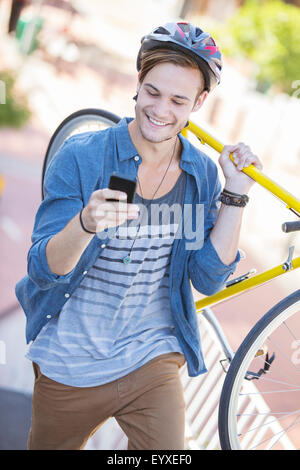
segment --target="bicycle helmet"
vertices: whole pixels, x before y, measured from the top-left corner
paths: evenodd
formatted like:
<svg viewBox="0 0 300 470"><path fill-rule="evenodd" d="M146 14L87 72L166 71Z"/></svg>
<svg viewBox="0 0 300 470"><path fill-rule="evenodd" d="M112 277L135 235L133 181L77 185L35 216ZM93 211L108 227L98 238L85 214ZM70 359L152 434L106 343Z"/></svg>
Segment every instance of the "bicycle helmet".
<svg viewBox="0 0 300 470"><path fill-rule="evenodd" d="M222 63L221 54L213 39L209 33L204 32L198 27L186 22L180 22L176 23L168 23L163 26L156 27L150 34L142 37L141 42L141 46L137 58L137 70L140 72L142 52L158 48L166 48L183 52L195 60L204 76L205 82L205 89L210 92L216 85L220 83L220 78L222 67Z"/></svg>

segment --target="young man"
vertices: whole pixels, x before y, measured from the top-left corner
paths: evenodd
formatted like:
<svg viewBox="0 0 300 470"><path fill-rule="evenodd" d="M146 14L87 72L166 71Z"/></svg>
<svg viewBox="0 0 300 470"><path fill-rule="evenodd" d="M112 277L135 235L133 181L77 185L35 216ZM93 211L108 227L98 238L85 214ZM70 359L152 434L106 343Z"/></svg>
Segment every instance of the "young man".
<svg viewBox="0 0 300 470"><path fill-rule="evenodd" d="M206 372L201 349L196 313L190 283L200 292L208 295L220 290L239 260L238 242L243 209L252 180L240 170L251 163L261 168L258 158L243 143L225 147L219 160L226 182L222 196L215 163L180 135L191 113L200 109L209 93L220 80L221 55L212 38L207 34L187 23L169 23L143 38L137 62L139 74L134 119L124 118L116 127L71 137L62 146L48 168L44 184L45 198L37 212L28 259L28 275L17 284L16 293L27 316L27 342L33 341L28 354L33 363L35 375L32 422L28 449L82 449L87 440L106 419L113 415L129 438L128 449L184 449L185 402L178 369L186 362L191 377ZM107 190L110 176L115 171L138 181L134 203L127 205L121 191ZM152 207L178 205L169 224L151 219ZM188 232L177 229L191 222L193 228ZM234 154L237 166L228 158L230 151ZM223 203L218 211L220 197Z"/></svg>

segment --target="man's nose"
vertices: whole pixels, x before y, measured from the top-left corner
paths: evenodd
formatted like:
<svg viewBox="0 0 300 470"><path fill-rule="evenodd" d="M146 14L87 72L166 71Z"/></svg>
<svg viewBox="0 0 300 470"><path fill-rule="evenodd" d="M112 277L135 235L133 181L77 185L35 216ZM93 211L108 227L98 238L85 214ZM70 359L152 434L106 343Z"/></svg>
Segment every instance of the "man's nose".
<svg viewBox="0 0 300 470"><path fill-rule="evenodd" d="M169 111L169 106L167 101L162 99L159 99L155 104L153 108L153 113L154 111L155 117L159 120L164 121L168 121Z"/></svg>

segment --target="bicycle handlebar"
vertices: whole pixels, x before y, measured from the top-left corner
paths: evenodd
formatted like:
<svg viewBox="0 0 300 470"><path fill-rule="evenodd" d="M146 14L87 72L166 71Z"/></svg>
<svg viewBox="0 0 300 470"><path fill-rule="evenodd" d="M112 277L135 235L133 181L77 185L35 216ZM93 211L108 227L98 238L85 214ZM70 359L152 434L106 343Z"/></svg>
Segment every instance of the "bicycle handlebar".
<svg viewBox="0 0 300 470"><path fill-rule="evenodd" d="M296 231L300 231L300 221L293 221L291 222L286 222L282 224L282 228L283 232L287 233Z"/></svg>

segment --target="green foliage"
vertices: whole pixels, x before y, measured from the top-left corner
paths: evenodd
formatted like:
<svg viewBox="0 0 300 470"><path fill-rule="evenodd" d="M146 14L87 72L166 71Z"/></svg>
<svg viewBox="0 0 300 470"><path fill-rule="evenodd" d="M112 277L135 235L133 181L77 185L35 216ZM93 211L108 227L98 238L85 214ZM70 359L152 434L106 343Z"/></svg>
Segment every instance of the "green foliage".
<svg viewBox="0 0 300 470"><path fill-rule="evenodd" d="M0 127L9 126L19 128L25 124L28 120L31 114L26 101L24 97L22 97L15 93L14 86L16 81L16 77L14 73L9 71L0 71L0 80L2 83L1 91L5 91L5 103L0 105Z"/></svg>
<svg viewBox="0 0 300 470"><path fill-rule="evenodd" d="M224 27L220 27L213 33L220 45L221 50L225 55L236 59L243 58L252 60L255 65L255 77L262 86L276 85L282 91L289 94L293 93L292 82L300 79L300 9L292 5L286 4L279 0L247 0L244 4Z"/></svg>

